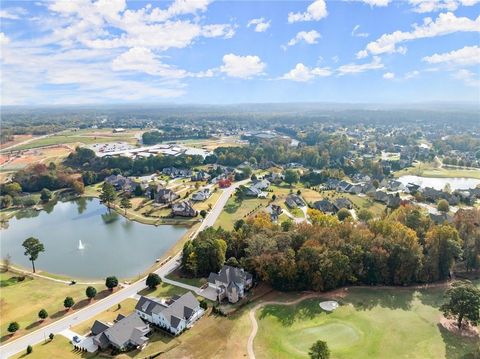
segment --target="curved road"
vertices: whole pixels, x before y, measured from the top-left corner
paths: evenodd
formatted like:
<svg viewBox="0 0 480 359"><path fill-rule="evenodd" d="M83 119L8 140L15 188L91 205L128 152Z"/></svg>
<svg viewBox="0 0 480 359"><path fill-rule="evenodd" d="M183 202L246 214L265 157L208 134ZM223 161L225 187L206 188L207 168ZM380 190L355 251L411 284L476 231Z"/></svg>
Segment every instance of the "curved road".
<svg viewBox="0 0 480 359"><path fill-rule="evenodd" d="M56 334L63 331L84 321L96 316L109 308L134 295L146 287L145 282L146 276L136 282L121 289L105 298L87 306L64 317L48 325L0 346L0 358L5 359L15 354L25 350L28 345L34 345L44 340L51 333ZM202 230L213 225L220 214L228 200L238 186L243 185L250 180L245 180L235 183L230 187L225 189L209 213L191 238L192 240ZM181 251L154 272L163 278L178 267L180 263Z"/></svg>
<svg viewBox="0 0 480 359"><path fill-rule="evenodd" d="M250 335L248 339L247 347L247 351L249 359L255 359L255 356L253 346L254 340L256 335L258 331L258 324L255 317L256 310L266 305L294 305L308 299L313 298L325 296L325 293L312 293L299 298L295 300L289 302L275 301L267 301L259 304L250 310L249 315L250 320L252 324L252 330Z"/></svg>

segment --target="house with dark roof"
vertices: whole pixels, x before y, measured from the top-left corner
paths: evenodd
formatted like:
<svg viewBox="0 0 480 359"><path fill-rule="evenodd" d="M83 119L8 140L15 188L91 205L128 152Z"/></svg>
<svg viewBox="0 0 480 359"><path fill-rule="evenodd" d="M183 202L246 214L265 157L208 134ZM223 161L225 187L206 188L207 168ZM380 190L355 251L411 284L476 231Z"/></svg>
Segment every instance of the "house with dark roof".
<svg viewBox="0 0 480 359"><path fill-rule="evenodd" d="M200 306L199 302L191 292L187 292L181 296L175 296L168 300L141 296L135 308L135 313L143 319L164 329L175 335L177 335L190 326L203 315L204 311Z"/></svg>
<svg viewBox="0 0 480 359"><path fill-rule="evenodd" d="M351 200L347 198L343 198L343 197L341 198L337 198L335 201L335 205L338 210L339 210L342 208L351 209L353 208L353 204Z"/></svg>
<svg viewBox="0 0 480 359"><path fill-rule="evenodd" d="M137 185L137 183L130 179L121 175L111 175L105 178L105 182L106 182L114 186L114 188L118 191L133 192L135 188Z"/></svg>
<svg viewBox="0 0 480 359"><path fill-rule="evenodd" d="M299 196L295 194L290 194L286 197L285 202L285 203L288 207L293 209L294 208L306 206L306 204L303 199Z"/></svg>
<svg viewBox="0 0 480 359"><path fill-rule="evenodd" d="M323 199L319 201L316 201L313 205L314 208L326 213L335 213L339 210L338 209L335 204L326 199Z"/></svg>
<svg viewBox="0 0 480 359"><path fill-rule="evenodd" d="M245 296L245 292L252 287L253 282L253 278L251 274L247 272L242 268L238 268L224 265L218 273L210 273L208 280L208 286L216 290L218 302L226 298L231 303L235 303Z"/></svg>
<svg viewBox="0 0 480 359"><path fill-rule="evenodd" d="M155 196L155 202L160 203L171 203L180 197L180 196L170 189L164 188L160 188L157 192Z"/></svg>
<svg viewBox="0 0 480 359"><path fill-rule="evenodd" d="M172 215L174 216L189 217L193 217L197 216L197 212L193 207L192 203L191 202L186 200L186 201L177 202L172 205Z"/></svg>
<svg viewBox="0 0 480 359"><path fill-rule="evenodd" d="M200 171L191 176L191 180L194 181L207 181L212 177L207 172L203 171Z"/></svg>
<svg viewBox="0 0 480 359"><path fill-rule="evenodd" d="M119 315L112 325L96 320L91 329L91 333L93 337L93 343L101 349L105 349L109 347L113 347L122 350L126 350L130 348L143 348L148 342L148 335L150 332L150 328L149 324L145 323L137 313L133 313L128 316Z"/></svg>
<svg viewBox="0 0 480 359"><path fill-rule="evenodd" d="M283 211L281 207L277 205L273 204L271 204L266 208L269 214L272 221L273 222L277 221L279 216L281 215Z"/></svg>

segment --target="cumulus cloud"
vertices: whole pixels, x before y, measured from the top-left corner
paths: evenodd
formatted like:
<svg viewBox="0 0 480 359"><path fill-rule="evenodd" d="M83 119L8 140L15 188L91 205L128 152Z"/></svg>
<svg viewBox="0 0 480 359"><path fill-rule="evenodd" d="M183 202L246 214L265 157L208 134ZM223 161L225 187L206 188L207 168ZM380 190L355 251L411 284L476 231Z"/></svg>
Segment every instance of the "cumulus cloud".
<svg viewBox="0 0 480 359"><path fill-rule="evenodd" d="M0 32L0 45L6 45L10 43L10 39L2 32Z"/></svg>
<svg viewBox="0 0 480 359"><path fill-rule="evenodd" d="M293 46L301 42L305 42L307 44L316 44L318 39L321 37L320 33L314 30L310 30L312 31L301 31L297 33L295 37L290 40L289 41L286 46L283 46L284 49L289 46Z"/></svg>
<svg viewBox="0 0 480 359"><path fill-rule="evenodd" d="M480 64L480 46L466 46L466 47L446 53L437 54L437 53L431 56L424 57L422 60L431 64L437 64L444 63L450 65L476 65Z"/></svg>
<svg viewBox="0 0 480 359"><path fill-rule="evenodd" d="M477 88L480 87L480 81L479 72L475 73L469 70L465 69L460 69L462 70L459 70L453 74L453 78L463 81L465 85L475 87Z"/></svg>
<svg viewBox="0 0 480 359"><path fill-rule="evenodd" d="M338 69L338 71L341 75L359 73L371 70L375 70L384 68L384 66L381 62L381 61L380 57L376 56L374 56L372 62L369 63L359 64L352 63L340 66Z"/></svg>
<svg viewBox="0 0 480 359"><path fill-rule="evenodd" d="M423 13L439 11L453 11L457 10L459 6L472 6L480 2L480 0L409 0L409 2L413 7L413 11L419 13Z"/></svg>
<svg viewBox="0 0 480 359"><path fill-rule="evenodd" d="M297 65L291 70L282 76L281 79L294 81L299 82L306 82L311 80L317 77L326 77L332 75L332 71L328 68L322 68L318 67L310 68L301 63L297 63Z"/></svg>
<svg viewBox="0 0 480 359"><path fill-rule="evenodd" d="M358 0L368 5L373 6L383 7L388 6L391 1L392 0Z"/></svg>
<svg viewBox="0 0 480 359"><path fill-rule="evenodd" d="M4 8L0 10L0 17L1 19L12 20L17 20L21 19L21 17L27 14L27 12L24 8L18 7L11 7L9 8Z"/></svg>
<svg viewBox="0 0 480 359"><path fill-rule="evenodd" d="M370 54L377 55L385 53L400 53L405 54L406 48L402 46L396 46L401 43L418 39L437 37L457 32L480 32L480 15L475 20L465 17L457 17L454 13L449 12L440 14L435 21L430 18L425 18L422 25L413 24L413 31L396 31L392 33L383 35L375 41L369 43L364 50L359 51L356 58L363 58Z"/></svg>
<svg viewBox="0 0 480 359"><path fill-rule="evenodd" d="M395 78L395 74L392 72L388 72L384 73L382 77L387 80L393 80Z"/></svg>
<svg viewBox="0 0 480 359"><path fill-rule="evenodd" d="M309 21L316 21L320 20L328 15L326 4L324 0L316 0L308 6L305 12L296 13L292 13L292 12L288 14L288 22L291 23Z"/></svg>
<svg viewBox="0 0 480 359"><path fill-rule="evenodd" d="M113 60L112 65L112 69L115 71L130 71L146 73L150 75L171 78L182 78L188 75L186 71L174 68L161 62L150 49L141 47L133 47Z"/></svg>
<svg viewBox="0 0 480 359"><path fill-rule="evenodd" d="M359 30L360 26L361 25L357 25L352 29L351 36L358 37L368 37L369 35L368 33L362 32L356 32Z"/></svg>
<svg viewBox="0 0 480 359"><path fill-rule="evenodd" d="M264 32L270 27L271 21L266 21L263 17L261 18L253 19L248 22L247 27L248 28L252 26L254 26L254 31L257 32Z"/></svg>
<svg viewBox="0 0 480 359"><path fill-rule="evenodd" d="M262 74L267 65L261 61L261 60L258 56L250 55L245 56L241 56L231 53L223 56L223 64L220 68L220 72L224 72L227 76L232 77L247 79Z"/></svg>

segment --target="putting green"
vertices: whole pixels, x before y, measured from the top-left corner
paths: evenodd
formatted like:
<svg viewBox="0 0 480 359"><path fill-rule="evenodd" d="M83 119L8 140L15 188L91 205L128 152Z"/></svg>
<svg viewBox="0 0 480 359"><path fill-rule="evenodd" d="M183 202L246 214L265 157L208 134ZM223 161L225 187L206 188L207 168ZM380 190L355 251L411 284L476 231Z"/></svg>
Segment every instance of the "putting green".
<svg viewBox="0 0 480 359"><path fill-rule="evenodd" d="M297 331L288 337L288 344L296 351L300 354L307 354L313 342L320 340L330 343L330 348L334 350L342 350L354 345L361 339L362 335L356 328L347 323L339 322L334 322L323 325L302 329Z"/></svg>

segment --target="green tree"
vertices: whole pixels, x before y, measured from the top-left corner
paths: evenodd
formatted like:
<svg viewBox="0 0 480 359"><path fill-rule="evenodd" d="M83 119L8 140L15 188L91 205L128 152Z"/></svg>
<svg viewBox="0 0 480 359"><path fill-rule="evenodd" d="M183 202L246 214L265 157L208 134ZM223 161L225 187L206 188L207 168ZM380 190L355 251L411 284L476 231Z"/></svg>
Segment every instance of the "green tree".
<svg viewBox="0 0 480 359"><path fill-rule="evenodd" d="M112 290L116 287L118 286L118 281L117 277L113 276L110 276L106 278L105 284L108 289Z"/></svg>
<svg viewBox="0 0 480 359"><path fill-rule="evenodd" d="M150 273L147 277L146 281L146 285L151 289L155 289L160 283L161 285L161 279L159 275L155 273Z"/></svg>
<svg viewBox="0 0 480 359"><path fill-rule="evenodd" d="M340 221L343 221L348 218L351 217L351 214L349 210L345 208L342 208L337 212L337 216Z"/></svg>
<svg viewBox="0 0 480 359"><path fill-rule="evenodd" d="M271 198L272 198L272 201L274 201L278 198L277 197L274 193Z"/></svg>
<svg viewBox="0 0 480 359"><path fill-rule="evenodd" d="M28 345L26 351L27 355L31 354L33 351L33 349L31 345Z"/></svg>
<svg viewBox="0 0 480 359"><path fill-rule="evenodd" d="M40 195L40 198L42 202L49 202L52 197L52 192L46 188L43 188Z"/></svg>
<svg viewBox="0 0 480 359"><path fill-rule="evenodd" d="M311 359L329 359L330 357L330 351L328 347L326 342L321 340L317 340L312 346L309 351L309 355Z"/></svg>
<svg viewBox="0 0 480 359"><path fill-rule="evenodd" d="M94 287L90 286L86 288L86 293L85 291L87 298L92 299L97 295L97 291Z"/></svg>
<svg viewBox="0 0 480 359"><path fill-rule="evenodd" d="M297 171L290 169L289 169L285 171L284 179L290 186L293 184L298 182L300 178L300 177Z"/></svg>
<svg viewBox="0 0 480 359"><path fill-rule="evenodd" d="M107 182L104 182L103 186L102 184L102 189L100 194L99 197L102 202L106 203L108 208L110 209L110 207L111 203L115 200L117 195L114 186Z"/></svg>
<svg viewBox="0 0 480 359"><path fill-rule="evenodd" d="M5 209L3 208L7 208L11 206L13 202L13 197L7 194L3 196L2 196L0 200L0 208Z"/></svg>
<svg viewBox="0 0 480 359"><path fill-rule="evenodd" d="M120 203L120 207L125 209L125 216L127 213L127 209L132 208L132 204L130 198L126 197L128 196L123 196Z"/></svg>
<svg viewBox="0 0 480 359"><path fill-rule="evenodd" d="M47 318L48 317L48 313L45 309L41 309L38 314L38 317L43 320Z"/></svg>
<svg viewBox="0 0 480 359"><path fill-rule="evenodd" d="M22 245L25 249L24 255L29 257L29 259L32 263L33 273L35 273L35 266L34 262L38 257L39 253L44 252L45 250L44 246L38 239L33 237L28 237L22 244Z"/></svg>
<svg viewBox="0 0 480 359"><path fill-rule="evenodd" d="M205 218L207 214L206 210L202 209L200 212L200 216L203 218Z"/></svg>
<svg viewBox="0 0 480 359"><path fill-rule="evenodd" d="M357 214L358 219L364 222L367 222L373 218L373 215L369 210L365 209L360 209Z"/></svg>
<svg viewBox="0 0 480 359"><path fill-rule="evenodd" d="M281 227L284 232L288 232L293 226L294 222L290 219L286 220L281 222Z"/></svg>
<svg viewBox="0 0 480 359"><path fill-rule="evenodd" d="M470 282L471 281L460 281L453 283L451 288L446 291L447 302L442 305L441 309L446 317L456 319L458 329L461 329L462 323L467 322L474 326L480 322L480 289Z"/></svg>
<svg viewBox="0 0 480 359"><path fill-rule="evenodd" d="M200 307L205 310L209 309L208 308L208 304L206 300L202 299L201 301L200 299Z"/></svg>
<svg viewBox="0 0 480 359"><path fill-rule="evenodd" d="M447 200L443 199L442 199L438 201L437 206L437 210L441 212L445 213L449 212L449 204Z"/></svg>
<svg viewBox="0 0 480 359"><path fill-rule="evenodd" d="M64 306L67 310L73 307L75 303L74 299L72 297L68 296L64 299Z"/></svg>
<svg viewBox="0 0 480 359"><path fill-rule="evenodd" d="M245 224L245 221L243 219L239 219L234 222L234 229L235 231L239 231Z"/></svg>
<svg viewBox="0 0 480 359"><path fill-rule="evenodd" d="M137 197L139 197L143 195L143 191L142 187L138 184L137 184L134 190L134 195Z"/></svg>
<svg viewBox="0 0 480 359"><path fill-rule="evenodd" d="M52 341L54 338L54 334L52 333L49 334L49 339Z"/></svg>
<svg viewBox="0 0 480 359"><path fill-rule="evenodd" d="M9 333L13 333L12 334L19 330L20 327L18 323L16 322L11 322L8 327L7 329Z"/></svg>

